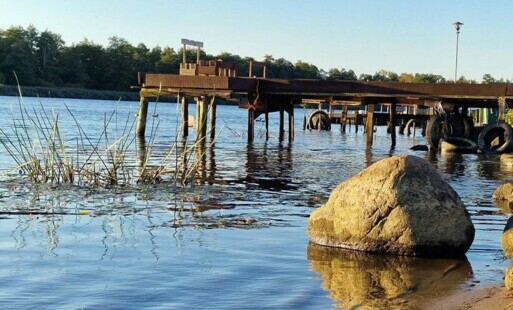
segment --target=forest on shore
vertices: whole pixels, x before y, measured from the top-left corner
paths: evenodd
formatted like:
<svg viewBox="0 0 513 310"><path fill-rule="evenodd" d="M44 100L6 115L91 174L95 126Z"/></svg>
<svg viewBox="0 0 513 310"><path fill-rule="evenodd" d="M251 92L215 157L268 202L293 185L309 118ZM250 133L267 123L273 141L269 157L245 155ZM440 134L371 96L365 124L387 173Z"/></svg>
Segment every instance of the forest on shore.
<svg viewBox="0 0 513 310"><path fill-rule="evenodd" d="M9 95L18 83L24 86L32 86L32 90L64 95L75 94L71 97L94 96L113 91L130 92L130 87L137 85L137 72L165 73L178 74L182 56L182 48L175 49L169 46L148 48L143 42L135 46L123 38L115 36L111 37L107 46L103 46L87 39L80 42L67 45L59 34L47 30L39 31L33 26L24 27L12 26L6 29L0 29L0 94ZM345 80L379 81L430 83L450 82L440 75L429 73L397 73L385 70L381 70L373 74L364 73L357 75L353 70L344 68L332 68L326 71L312 64L302 61L292 62L283 58L275 58L270 55L264 55L267 68L267 77L276 78L299 78ZM214 56L201 50L201 60L221 60L236 63L238 76L248 76L249 60L263 61L252 57L243 57L226 51ZM459 78L458 83L487 83L510 82L501 78L497 79L486 73L481 81L468 80L463 76ZM196 50L186 50L187 62L196 62ZM115 97L119 93L111 92ZM85 88L92 92L84 92Z"/></svg>

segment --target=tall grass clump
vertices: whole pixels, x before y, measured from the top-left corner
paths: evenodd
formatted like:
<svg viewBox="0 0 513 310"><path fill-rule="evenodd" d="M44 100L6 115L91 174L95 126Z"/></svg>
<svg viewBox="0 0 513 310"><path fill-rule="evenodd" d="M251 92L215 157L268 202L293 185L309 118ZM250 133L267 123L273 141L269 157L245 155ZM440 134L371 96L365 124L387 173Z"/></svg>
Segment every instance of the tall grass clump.
<svg viewBox="0 0 513 310"><path fill-rule="evenodd" d="M205 139L198 139L190 145L187 140L178 139L178 135L162 156L152 156L157 142L159 122L153 119L148 142L136 139L133 133L136 121L128 112L122 123L122 132L112 130L113 124L118 128L117 113L117 106L111 113L104 116L102 132L93 138L84 129L80 122L66 104L65 107L68 115L73 121L75 133L71 139L69 131L65 138L59 125L60 117L55 111L49 111L40 103L38 110L34 105L31 110L24 104L21 89L18 85L18 116L13 115L11 127L7 129L0 128L0 143L15 162L17 166L13 170L25 175L34 183L61 184L65 183L83 186L120 186L134 184L158 183L168 181L181 185L193 184L200 170L204 169L205 147ZM133 147L137 144L138 165L134 165L136 154ZM210 142L212 146L215 140Z"/></svg>
<svg viewBox="0 0 513 310"><path fill-rule="evenodd" d="M188 138L178 139L179 134L182 130L183 123L177 130L175 140L170 146L163 156L153 156L159 126L159 122L154 119L151 126L151 131L148 146L140 147L142 150L140 167L140 171L137 179L137 183L159 183L165 181L169 181L179 185L193 185L198 178L198 174L205 169L205 163L206 149L214 146L217 137L207 144L205 137L210 135L208 131L203 138L197 138L193 143L189 143ZM139 146L146 143L138 141Z"/></svg>
<svg viewBox="0 0 513 310"><path fill-rule="evenodd" d="M122 134L112 140L107 133L115 111L105 117L103 131L96 140L91 139L85 132L77 119L65 104L67 111L74 121L77 131L77 138L65 140L59 125L59 114L54 111L49 112L40 102L40 108L33 107L30 111L24 104L20 88L19 95L17 117L13 114L12 123L9 130L0 129L0 142L17 165L14 170L18 171L29 178L32 182L56 184L67 183L82 185L115 185L128 183L132 177L125 163L125 155L133 141L130 134L133 125L127 117ZM70 145L66 145L69 141L73 141Z"/></svg>

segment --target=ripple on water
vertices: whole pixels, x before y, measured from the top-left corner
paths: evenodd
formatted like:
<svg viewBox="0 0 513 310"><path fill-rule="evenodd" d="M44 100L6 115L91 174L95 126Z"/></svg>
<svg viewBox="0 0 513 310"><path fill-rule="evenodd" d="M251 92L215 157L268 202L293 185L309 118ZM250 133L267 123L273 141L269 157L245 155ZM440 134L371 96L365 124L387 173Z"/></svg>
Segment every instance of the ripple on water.
<svg viewBox="0 0 513 310"><path fill-rule="evenodd" d="M473 285L501 280L505 260L501 252L500 236L510 212L497 207L490 199L498 184L513 180L513 172L502 166L497 157L471 154L455 155L410 151L413 140L406 136L398 136L396 150L389 150L390 140L383 127L378 128L372 149L366 149L362 131L343 134L335 126L331 132L301 131L298 126L294 143L277 142L278 115L270 114L271 139L267 143L261 134L253 144L247 145L245 114L235 107L218 106L222 131L213 146L206 149L204 162L198 166L199 180L195 186L176 186L172 180L153 185L134 185L106 188L31 185L21 175L11 174L0 178L0 265L0 301L11 308L177 308L316 308L365 306L388 307L408 307L425 305L436 296ZM341 182L374 162L395 154L415 154L431 162L456 190L469 210L477 230L474 242L464 261L436 261L332 252L307 246L306 226L310 212L327 201L332 190ZM101 129L104 117L115 106L110 102L94 102L95 109L91 109L91 101L41 100L60 115L63 122L61 130L73 139L73 122L66 118L63 101L85 121L84 128L95 134ZM155 141L153 153L157 161L167 154L169 141L175 141L179 112L172 105L161 104L156 107L164 132ZM15 164L0 150L0 169L5 171ZM135 115L138 103L124 103L119 118L125 120L125 109ZM0 107L7 115L11 98L0 98L6 102ZM127 165L137 169L135 142L132 162ZM27 103L39 105L38 101L26 98ZM418 135L415 142L423 141Z"/></svg>

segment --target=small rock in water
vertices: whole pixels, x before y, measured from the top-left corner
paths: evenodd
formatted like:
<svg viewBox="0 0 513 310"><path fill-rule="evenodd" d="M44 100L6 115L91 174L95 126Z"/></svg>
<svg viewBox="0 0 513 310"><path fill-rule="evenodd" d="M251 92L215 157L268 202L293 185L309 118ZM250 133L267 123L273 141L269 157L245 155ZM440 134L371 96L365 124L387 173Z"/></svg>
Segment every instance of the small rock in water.
<svg viewBox="0 0 513 310"><path fill-rule="evenodd" d="M509 166L513 166L513 154L507 153L506 154L502 154L500 158L500 162L505 165Z"/></svg>
<svg viewBox="0 0 513 310"><path fill-rule="evenodd" d="M426 145L415 145L411 147L410 150L419 151L429 151L429 147Z"/></svg>
<svg viewBox="0 0 513 310"><path fill-rule="evenodd" d="M496 200L510 200L510 198L513 194L513 183L505 183L501 185L494 191L494 192L492 197Z"/></svg>
<svg viewBox="0 0 513 310"><path fill-rule="evenodd" d="M505 271L505 286L507 290L512 291L513 291L513 266L509 266Z"/></svg>
<svg viewBox="0 0 513 310"><path fill-rule="evenodd" d="M501 237L501 242L504 254L507 258L513 258L513 216L508 219L508 220L507 224L506 224Z"/></svg>

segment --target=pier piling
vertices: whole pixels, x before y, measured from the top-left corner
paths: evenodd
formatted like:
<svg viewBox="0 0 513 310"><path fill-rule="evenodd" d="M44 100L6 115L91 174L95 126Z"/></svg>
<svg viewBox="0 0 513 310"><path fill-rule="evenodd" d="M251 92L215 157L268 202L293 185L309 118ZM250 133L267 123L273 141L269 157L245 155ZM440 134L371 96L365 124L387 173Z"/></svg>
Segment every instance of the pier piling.
<svg viewBox="0 0 513 310"><path fill-rule="evenodd" d="M288 136L289 142L290 142L294 140L294 107L291 103L291 107L289 109L288 114L289 118L288 122L289 128L289 138Z"/></svg>
<svg viewBox="0 0 513 310"><path fill-rule="evenodd" d="M279 132L279 140L281 143L284 139L284 111L283 106L281 106L279 111L280 115Z"/></svg>
<svg viewBox="0 0 513 310"><path fill-rule="evenodd" d="M212 142L215 138L216 126L216 120L217 104L215 98L212 98L210 105L210 139Z"/></svg>
<svg viewBox="0 0 513 310"><path fill-rule="evenodd" d="M146 125L148 109L148 101L145 97L141 97L140 100L140 104L139 108L137 124L136 129L136 136L139 137L143 137L144 139L145 133Z"/></svg>
<svg viewBox="0 0 513 310"><path fill-rule="evenodd" d="M198 141L204 140L206 135L207 127L207 113L208 111L206 99L205 97L200 97L197 102L198 108L197 106L198 112L198 117L197 140Z"/></svg>
<svg viewBox="0 0 513 310"><path fill-rule="evenodd" d="M396 144L396 128L395 124L396 120L396 101L394 100L393 99L390 105L389 118L390 123L391 143L391 148L394 149Z"/></svg>
<svg viewBox="0 0 513 310"><path fill-rule="evenodd" d="M189 116L188 111L188 100L186 96L182 97L182 117L183 137L187 137L189 132L189 125L188 120Z"/></svg>
<svg viewBox="0 0 513 310"><path fill-rule="evenodd" d="M367 145L370 146L373 144L374 124L374 105L373 103L367 105L366 131L367 137Z"/></svg>

